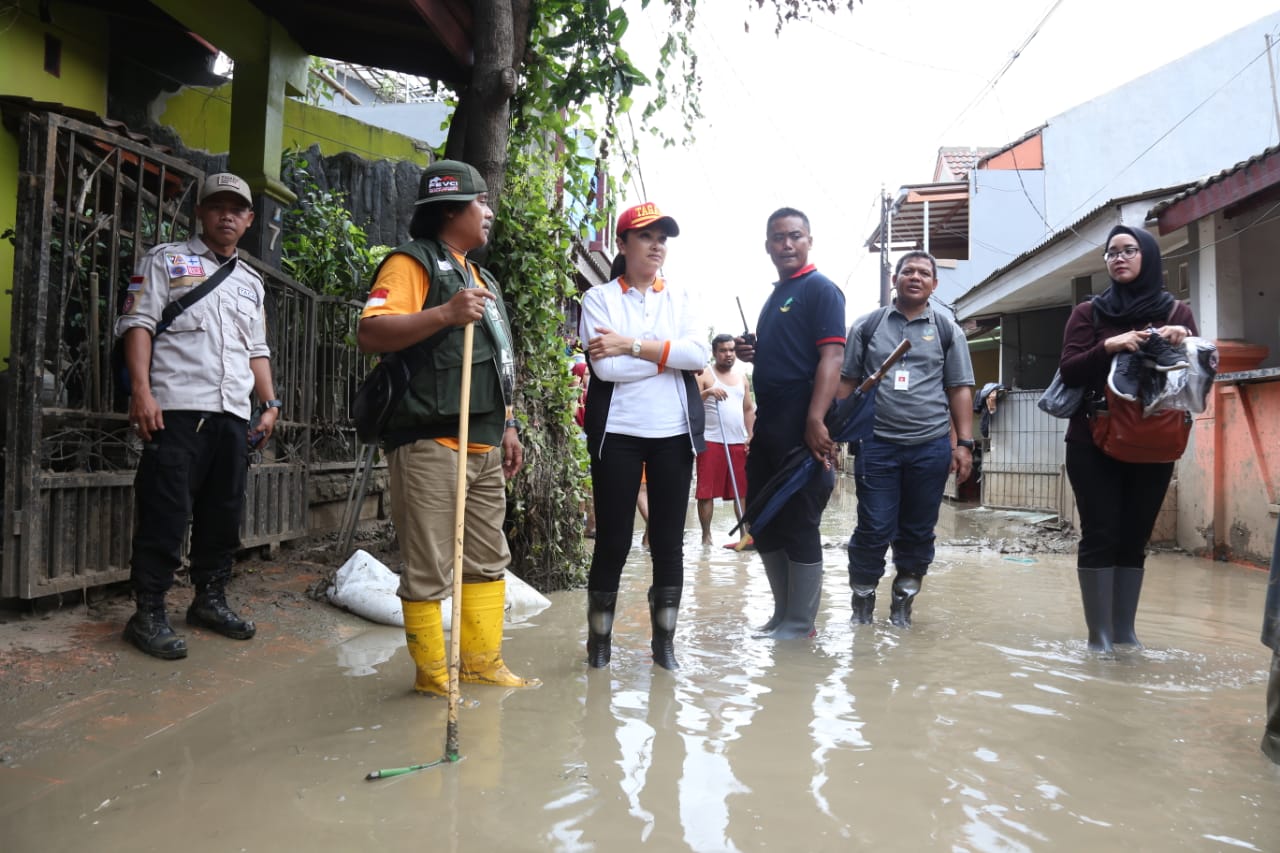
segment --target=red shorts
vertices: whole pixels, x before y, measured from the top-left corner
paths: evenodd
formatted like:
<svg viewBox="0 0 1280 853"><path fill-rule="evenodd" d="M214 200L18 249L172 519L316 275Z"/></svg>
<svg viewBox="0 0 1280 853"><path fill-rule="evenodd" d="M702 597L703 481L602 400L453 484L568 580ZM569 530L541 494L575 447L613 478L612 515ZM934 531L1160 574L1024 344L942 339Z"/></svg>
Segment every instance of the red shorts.
<svg viewBox="0 0 1280 853"><path fill-rule="evenodd" d="M696 460L697 482L695 497L699 500L719 498L726 500L734 500L734 482L730 477L724 444L708 442L706 451L698 455ZM746 447L742 444L727 445L733 465L733 470L738 492L737 497L745 502L746 494Z"/></svg>

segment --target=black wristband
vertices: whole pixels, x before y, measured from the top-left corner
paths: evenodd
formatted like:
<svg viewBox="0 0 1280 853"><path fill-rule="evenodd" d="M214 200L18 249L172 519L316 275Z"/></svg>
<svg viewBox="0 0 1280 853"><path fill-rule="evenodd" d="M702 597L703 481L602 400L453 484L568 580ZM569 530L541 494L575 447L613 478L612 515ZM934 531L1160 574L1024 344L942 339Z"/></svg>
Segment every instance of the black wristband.
<svg viewBox="0 0 1280 853"><path fill-rule="evenodd" d="M518 421L514 418L510 418L505 421L504 425L504 429L515 429L519 435L520 427Z"/></svg>

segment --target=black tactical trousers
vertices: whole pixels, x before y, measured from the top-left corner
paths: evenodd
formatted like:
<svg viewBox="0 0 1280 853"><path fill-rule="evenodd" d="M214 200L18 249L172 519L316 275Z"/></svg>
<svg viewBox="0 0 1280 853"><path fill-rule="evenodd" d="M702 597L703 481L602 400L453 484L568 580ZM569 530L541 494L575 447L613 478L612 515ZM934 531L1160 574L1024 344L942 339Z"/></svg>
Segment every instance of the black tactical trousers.
<svg viewBox="0 0 1280 853"><path fill-rule="evenodd" d="M234 554L238 547L247 476L247 421L231 414L184 411L164 411L164 429L152 434L152 441L145 444L135 480L135 526L132 544L131 575L135 593L164 593L171 587L175 572L181 565L183 539L191 524L190 573L192 582L198 586L229 580Z"/></svg>

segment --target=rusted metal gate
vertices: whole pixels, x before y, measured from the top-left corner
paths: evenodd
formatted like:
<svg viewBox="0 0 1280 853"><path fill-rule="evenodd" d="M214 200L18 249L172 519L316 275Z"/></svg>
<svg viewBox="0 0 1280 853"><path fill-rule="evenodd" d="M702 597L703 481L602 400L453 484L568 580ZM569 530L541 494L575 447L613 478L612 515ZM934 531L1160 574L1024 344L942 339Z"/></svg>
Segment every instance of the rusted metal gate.
<svg viewBox="0 0 1280 853"><path fill-rule="evenodd" d="M5 420L3 563L0 567L0 597L32 598L126 579L134 519L132 482L141 447L127 426L127 400L116 398L108 367L119 294L140 257L156 243L184 239L192 232L195 197L203 174L187 163L127 138L58 114L30 112L22 120L10 353ZM311 458L318 303L315 293L257 262L267 282L268 335L277 390L285 404L284 416L262 460L251 469L241 543L248 548L303 536L307 531L307 484ZM326 316L344 316L326 305Z"/></svg>

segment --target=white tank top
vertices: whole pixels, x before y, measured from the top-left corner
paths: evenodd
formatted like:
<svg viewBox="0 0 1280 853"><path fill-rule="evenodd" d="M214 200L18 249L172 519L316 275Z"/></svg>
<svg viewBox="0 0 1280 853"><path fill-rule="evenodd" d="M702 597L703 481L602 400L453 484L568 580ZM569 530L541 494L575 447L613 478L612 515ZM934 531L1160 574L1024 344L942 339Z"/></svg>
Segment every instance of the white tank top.
<svg viewBox="0 0 1280 853"><path fill-rule="evenodd" d="M708 368L715 379L713 387L719 387L728 393L728 399L718 401L712 395L703 400L706 416L705 441L724 444L741 444L746 442L746 432L743 409L746 390L746 381L740 377L740 381L735 385L729 385L720 381L713 368Z"/></svg>

